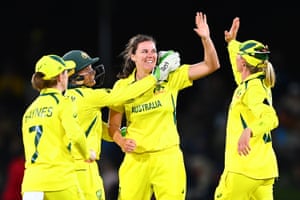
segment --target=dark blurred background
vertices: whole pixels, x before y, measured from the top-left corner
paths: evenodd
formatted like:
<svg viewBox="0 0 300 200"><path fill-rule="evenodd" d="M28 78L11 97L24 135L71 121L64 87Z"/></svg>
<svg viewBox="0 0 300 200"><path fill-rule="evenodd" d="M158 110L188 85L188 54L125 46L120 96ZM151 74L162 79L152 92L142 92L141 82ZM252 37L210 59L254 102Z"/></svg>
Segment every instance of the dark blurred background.
<svg viewBox="0 0 300 200"><path fill-rule="evenodd" d="M36 61L44 54L63 54L72 49L83 49L93 57L98 56L105 66L106 72L104 87L112 87L121 66L120 54L129 38L139 33L151 35L157 40L158 50L174 49L180 53L182 63L193 63L203 60L203 50L201 41L193 30L195 13L200 10L207 14L211 35L217 49L221 63L221 69L209 76L194 82L194 86L181 92L178 99L177 112L181 143L185 156L188 179L187 200L202 200L213 199L213 193L223 168L225 128L227 110L235 85L232 76L224 39L224 30L230 28L233 17L240 16L241 24L237 40L241 41L251 39L258 40L268 45L271 51L271 61L277 73L277 84L273 91L274 104L280 119L280 125L273 133L273 144L278 158L280 177L274 187L275 200L293 200L300 199L300 160L298 156L300 152L300 88L298 76L299 21L300 15L296 1L287 0L283 1L233 1L211 0L173 1L169 0L153 1L100 0L68 1L61 0L43 1L33 0L29 1L11 0L1 4L0 13L1 25L0 81L0 194L4 193L3 200L17 199L8 197L18 190L23 171L23 150L21 134L21 120L24 110L37 94L31 87L30 81ZM117 173L123 154L115 144L104 142L100 164L100 168L104 181L108 200L116 199L118 177ZM7 184L12 184L14 189L5 193ZM107 121L107 110L103 108L103 120Z"/></svg>

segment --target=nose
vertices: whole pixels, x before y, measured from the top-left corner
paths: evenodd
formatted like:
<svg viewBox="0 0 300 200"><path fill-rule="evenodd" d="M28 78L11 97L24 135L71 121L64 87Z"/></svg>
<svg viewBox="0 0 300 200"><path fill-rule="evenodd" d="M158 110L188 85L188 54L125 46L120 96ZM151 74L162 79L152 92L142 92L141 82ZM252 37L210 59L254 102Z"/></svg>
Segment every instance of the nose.
<svg viewBox="0 0 300 200"><path fill-rule="evenodd" d="M155 56L156 54L156 52L150 51L149 51L147 55L150 56Z"/></svg>

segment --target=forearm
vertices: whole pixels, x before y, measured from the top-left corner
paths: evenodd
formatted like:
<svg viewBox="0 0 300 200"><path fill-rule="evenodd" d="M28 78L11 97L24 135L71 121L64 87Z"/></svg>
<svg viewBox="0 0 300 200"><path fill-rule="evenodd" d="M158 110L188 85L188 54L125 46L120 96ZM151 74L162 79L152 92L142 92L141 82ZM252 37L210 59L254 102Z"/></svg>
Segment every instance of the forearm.
<svg viewBox="0 0 300 200"><path fill-rule="evenodd" d="M277 116L275 110L270 107L263 110L265 111L261 113L259 118L258 119L258 120L251 124L250 123L250 127L252 131L252 135L254 136L258 136L269 132L278 127L279 121ZM269 106L264 106L267 107ZM263 109L262 107L261 109Z"/></svg>
<svg viewBox="0 0 300 200"><path fill-rule="evenodd" d="M84 136L80 138L78 136L77 139L73 141L73 144L76 149L78 149L78 151L85 160L86 158L86 160L90 158L90 152L87 145L85 137ZM78 133L79 136L82 133Z"/></svg>
<svg viewBox="0 0 300 200"><path fill-rule="evenodd" d="M124 141L124 139L121 134L120 127L121 126L116 124L110 123L109 122L109 126L108 128L109 134L113 141L121 147L121 143L123 139Z"/></svg>
<svg viewBox="0 0 300 200"><path fill-rule="evenodd" d="M130 99L136 98L151 88L155 85L157 81L155 77L153 75L149 75L144 78L140 80L135 82L132 84L121 87L115 88L112 89L110 95L110 105L117 104L122 104Z"/></svg>
<svg viewBox="0 0 300 200"><path fill-rule="evenodd" d="M214 44L211 38L209 37L205 37L207 38L201 38L202 43L204 48L204 62L206 63L210 70L212 72L220 68L219 58L218 57L217 52L215 48Z"/></svg>
<svg viewBox="0 0 300 200"><path fill-rule="evenodd" d="M116 130L113 134L113 138L112 136L114 142L120 146L122 149L122 145L121 145L123 140L124 140L123 136L121 135L121 131L120 130Z"/></svg>

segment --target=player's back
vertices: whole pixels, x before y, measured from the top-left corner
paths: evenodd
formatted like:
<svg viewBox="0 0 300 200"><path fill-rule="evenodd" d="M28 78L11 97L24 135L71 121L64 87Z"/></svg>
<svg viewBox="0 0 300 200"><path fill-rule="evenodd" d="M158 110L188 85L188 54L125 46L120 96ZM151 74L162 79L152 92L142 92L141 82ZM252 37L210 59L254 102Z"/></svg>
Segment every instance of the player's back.
<svg viewBox="0 0 300 200"><path fill-rule="evenodd" d="M69 103L66 98L54 89L48 89L43 93L29 106L24 114L22 124L23 139L26 163L25 164L25 173L23 183L23 191L31 190L35 189L44 191L62 188L66 188L68 185L72 185L75 177L74 172L73 159L70 152L70 140L67 136L62 121L64 111L62 109L68 109Z"/></svg>

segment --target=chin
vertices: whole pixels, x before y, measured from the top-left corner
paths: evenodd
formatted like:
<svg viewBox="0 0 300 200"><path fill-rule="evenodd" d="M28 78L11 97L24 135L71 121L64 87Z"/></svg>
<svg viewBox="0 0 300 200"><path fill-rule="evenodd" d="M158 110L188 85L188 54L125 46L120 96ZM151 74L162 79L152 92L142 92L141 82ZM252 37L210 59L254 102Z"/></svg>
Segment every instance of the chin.
<svg viewBox="0 0 300 200"><path fill-rule="evenodd" d="M92 82L88 82L90 83L86 84L88 87L92 87L97 83L94 81Z"/></svg>
<svg viewBox="0 0 300 200"><path fill-rule="evenodd" d="M152 66L148 67L147 66L147 71L149 71L149 74L155 67L155 65Z"/></svg>

